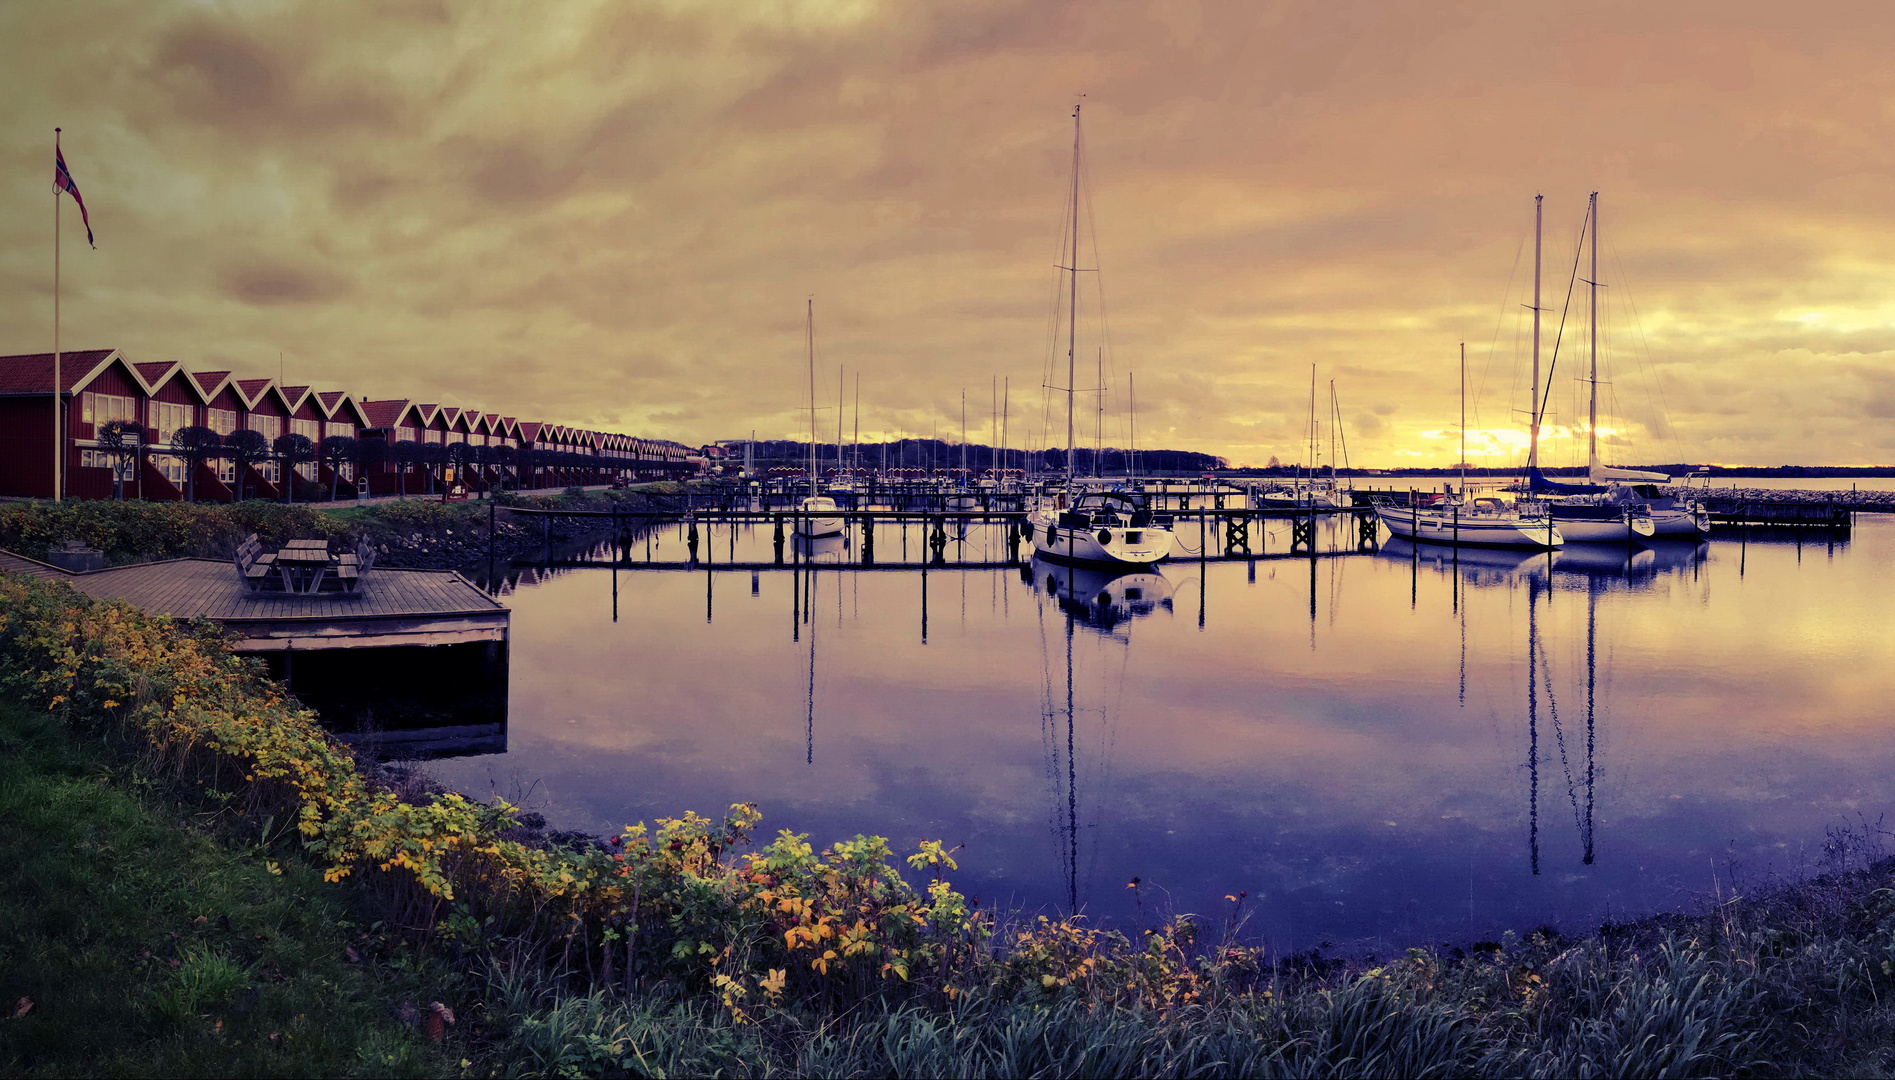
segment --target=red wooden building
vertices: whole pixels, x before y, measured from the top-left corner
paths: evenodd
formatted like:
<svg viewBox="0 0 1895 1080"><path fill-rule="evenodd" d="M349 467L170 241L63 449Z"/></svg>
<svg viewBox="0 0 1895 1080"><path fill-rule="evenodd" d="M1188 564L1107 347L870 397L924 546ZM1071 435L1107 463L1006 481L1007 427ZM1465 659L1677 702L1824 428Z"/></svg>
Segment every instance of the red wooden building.
<svg viewBox="0 0 1895 1080"><path fill-rule="evenodd" d="M372 494L421 493L431 485L546 487L689 475L691 450L680 443L531 422L459 406L417 403L406 399L366 401L341 391L279 385L271 378L236 378L228 371L195 372L169 362L135 362L110 349L66 351L61 358L57 404L65 432L59 447L64 498L155 498L230 501L240 486L245 497L281 498L287 483L295 497L353 497L362 485ZM48 497L53 494L55 405L52 353L0 356L0 496ZM219 455L191 471L171 442L176 431L201 426L224 436L238 430L258 431L271 446L284 434L302 434L319 447L329 437L382 441L391 452L387 460L364 466L355 458L285 463L272 454L246 467L240 485L234 462ZM99 428L115 419L140 425L143 435L121 450L98 443ZM413 455L392 453L403 442L413 443Z"/></svg>

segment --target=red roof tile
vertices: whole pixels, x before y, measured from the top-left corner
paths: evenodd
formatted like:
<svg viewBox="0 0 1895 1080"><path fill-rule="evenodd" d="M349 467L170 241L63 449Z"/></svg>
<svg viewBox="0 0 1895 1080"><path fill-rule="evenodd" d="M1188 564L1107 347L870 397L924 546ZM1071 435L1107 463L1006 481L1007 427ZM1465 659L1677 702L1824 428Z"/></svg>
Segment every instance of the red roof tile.
<svg viewBox="0 0 1895 1080"><path fill-rule="evenodd" d="M359 404L370 428L387 428L392 427L401 420L411 404L409 399L391 399L379 401L364 401Z"/></svg>
<svg viewBox="0 0 1895 1080"><path fill-rule="evenodd" d="M48 353L0 357L0 395L48 394L52 392L53 353ZM117 350L62 351L60 376L63 390L70 391Z"/></svg>
<svg viewBox="0 0 1895 1080"><path fill-rule="evenodd" d="M229 371L216 371L214 372L190 372L190 377L199 387L201 395L207 398L217 393L231 374Z"/></svg>

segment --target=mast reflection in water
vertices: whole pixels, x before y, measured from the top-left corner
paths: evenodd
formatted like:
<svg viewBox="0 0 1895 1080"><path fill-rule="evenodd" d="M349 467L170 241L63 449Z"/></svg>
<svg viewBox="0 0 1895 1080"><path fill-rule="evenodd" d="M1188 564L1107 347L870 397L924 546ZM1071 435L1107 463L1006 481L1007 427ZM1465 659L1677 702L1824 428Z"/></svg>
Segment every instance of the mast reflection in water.
<svg viewBox="0 0 1895 1080"><path fill-rule="evenodd" d="M543 792L539 809L561 828L597 829L755 800L769 829L788 828L819 844L868 832L902 850L925 838L966 845L956 885L987 904L1133 920L1126 881L1141 878L1146 903L1213 915L1239 889L1256 899L1254 929L1287 948L1475 940L1548 922L1574 926L1676 906L1710 889L1710 866L1795 875L1817 868L1826 827L1889 807L1895 674L1882 652L1895 627L1882 583L1895 568L1895 524L1864 516L1851 541L1811 544L1757 534L1699 545L1513 553L1389 545L1376 554L1290 558L1286 531L1252 536L1258 559L1178 558L1155 573L1109 578L1047 565L1007 565L1004 532L980 523L947 540L945 564L889 566L932 553L932 531L877 524L878 565L865 566L859 532L837 556L786 547L777 567L769 527L700 529L702 562L655 566L684 547L678 532L642 538L616 573L607 565L521 579L514 591L508 752L437 763L436 776L472 791Z"/></svg>

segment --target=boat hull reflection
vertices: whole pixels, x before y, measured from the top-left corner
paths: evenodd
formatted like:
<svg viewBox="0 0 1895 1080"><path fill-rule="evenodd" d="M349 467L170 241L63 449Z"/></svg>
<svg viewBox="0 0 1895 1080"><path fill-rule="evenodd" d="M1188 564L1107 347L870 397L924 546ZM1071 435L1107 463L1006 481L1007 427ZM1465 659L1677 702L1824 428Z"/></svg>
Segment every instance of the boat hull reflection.
<svg viewBox="0 0 1895 1080"><path fill-rule="evenodd" d="M1028 572L1059 604L1061 610L1082 624L1101 629L1110 629L1132 619L1172 609L1174 591L1171 582L1154 569L1116 571L1104 568L1082 566L1036 557L1031 563Z"/></svg>

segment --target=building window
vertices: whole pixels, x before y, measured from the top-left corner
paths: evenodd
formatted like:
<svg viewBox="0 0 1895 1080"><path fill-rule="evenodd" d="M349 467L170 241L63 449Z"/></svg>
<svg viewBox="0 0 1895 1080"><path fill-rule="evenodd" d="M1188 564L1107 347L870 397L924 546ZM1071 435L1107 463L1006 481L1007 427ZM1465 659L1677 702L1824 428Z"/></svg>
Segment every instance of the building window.
<svg viewBox="0 0 1895 1080"><path fill-rule="evenodd" d="M151 460L158 469L171 483L182 491L186 485L186 466L182 459L172 455L156 455Z"/></svg>
<svg viewBox="0 0 1895 1080"><path fill-rule="evenodd" d="M129 482L134 481L136 465L132 457L128 455L122 456L104 450L81 450L81 467L115 469L117 480Z"/></svg>
<svg viewBox="0 0 1895 1080"><path fill-rule="evenodd" d="M443 442L443 432L433 429L428 429L423 432L423 441L428 444L439 444Z"/></svg>
<svg viewBox="0 0 1895 1080"><path fill-rule="evenodd" d="M148 407L148 426L151 430L151 442L161 445L167 445L175 431L191 424L191 405L152 401Z"/></svg>
<svg viewBox="0 0 1895 1080"><path fill-rule="evenodd" d="M275 439L279 437L282 432L281 424L282 418L273 415L261 414L251 414L247 419L247 427L264 435L266 439L273 443Z"/></svg>
<svg viewBox="0 0 1895 1080"><path fill-rule="evenodd" d="M221 436L230 434L238 429L238 418L235 410L212 408L206 410L207 416L207 426Z"/></svg>
<svg viewBox="0 0 1895 1080"><path fill-rule="evenodd" d="M87 391L81 394L82 422L90 424L102 424L117 420L136 423L138 419L138 402L136 398Z"/></svg>
<svg viewBox="0 0 1895 1080"><path fill-rule="evenodd" d="M290 425L292 433L300 434L307 438L313 443L321 442L321 421L298 419L292 419Z"/></svg>

